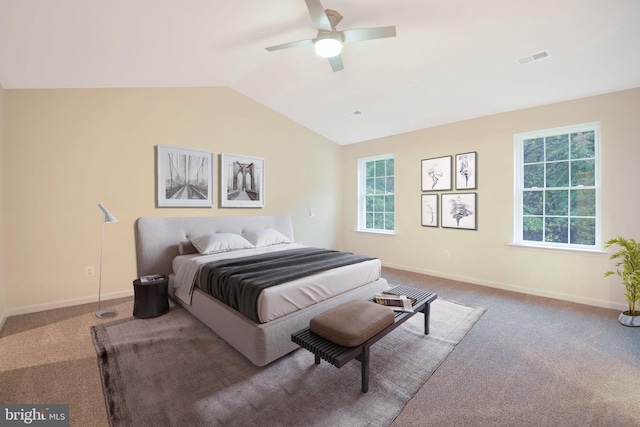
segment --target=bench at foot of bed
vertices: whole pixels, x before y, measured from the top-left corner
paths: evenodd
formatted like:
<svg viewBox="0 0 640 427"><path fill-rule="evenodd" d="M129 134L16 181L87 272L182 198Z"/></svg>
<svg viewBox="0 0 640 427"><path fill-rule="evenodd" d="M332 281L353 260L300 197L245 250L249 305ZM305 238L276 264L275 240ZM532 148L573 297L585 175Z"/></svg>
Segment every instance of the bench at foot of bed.
<svg viewBox="0 0 640 427"><path fill-rule="evenodd" d="M369 355L371 346L420 311L424 313L425 334L429 334L429 325L430 303L438 297L435 293L405 286L398 286L390 290L390 292L415 298L416 302L412 306L413 312L394 311L388 307L376 304L373 300L357 300L344 303L312 318L309 327L290 335L292 341L314 354L316 364L324 360L339 368L345 365L353 359L359 360L361 364L361 389L365 394L368 390L369 378Z"/></svg>

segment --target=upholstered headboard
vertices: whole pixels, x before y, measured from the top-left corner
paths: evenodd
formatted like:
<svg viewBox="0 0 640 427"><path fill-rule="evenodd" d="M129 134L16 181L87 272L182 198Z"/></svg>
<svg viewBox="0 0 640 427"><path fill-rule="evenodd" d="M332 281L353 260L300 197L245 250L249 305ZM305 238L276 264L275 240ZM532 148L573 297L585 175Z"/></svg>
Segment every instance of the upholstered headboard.
<svg viewBox="0 0 640 427"><path fill-rule="evenodd" d="M173 217L169 218L149 217L142 217L136 220L134 225L138 276L153 274L163 274L167 275L171 273L171 264L174 257L178 255L178 244L208 233L234 233L239 234L256 231L263 229L275 229L293 241L293 230L290 216L286 215L278 216L239 216L217 217Z"/></svg>

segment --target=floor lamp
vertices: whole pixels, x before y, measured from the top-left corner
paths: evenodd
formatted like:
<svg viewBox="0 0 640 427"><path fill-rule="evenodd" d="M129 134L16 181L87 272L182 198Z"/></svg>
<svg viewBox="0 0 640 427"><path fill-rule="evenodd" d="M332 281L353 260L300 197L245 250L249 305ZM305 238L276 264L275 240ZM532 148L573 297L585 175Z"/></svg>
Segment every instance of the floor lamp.
<svg viewBox="0 0 640 427"><path fill-rule="evenodd" d="M116 316L117 312L114 310L101 310L101 297L102 275L103 246L104 242L104 224L112 222L118 222L118 219L108 211L106 207L101 203L99 203L98 206L103 213L102 225L101 238L100 261L99 282L99 290L98 309L95 314L97 318L110 318Z"/></svg>

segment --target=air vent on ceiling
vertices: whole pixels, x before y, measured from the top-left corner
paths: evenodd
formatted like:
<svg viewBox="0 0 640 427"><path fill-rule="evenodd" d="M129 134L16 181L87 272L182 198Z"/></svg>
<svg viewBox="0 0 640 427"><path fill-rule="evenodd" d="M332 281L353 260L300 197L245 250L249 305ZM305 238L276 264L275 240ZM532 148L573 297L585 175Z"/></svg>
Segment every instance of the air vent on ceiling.
<svg viewBox="0 0 640 427"><path fill-rule="evenodd" d="M518 63L521 65L527 64L533 62L542 60L547 58L550 57L550 53L547 49L542 51L538 52L518 59Z"/></svg>

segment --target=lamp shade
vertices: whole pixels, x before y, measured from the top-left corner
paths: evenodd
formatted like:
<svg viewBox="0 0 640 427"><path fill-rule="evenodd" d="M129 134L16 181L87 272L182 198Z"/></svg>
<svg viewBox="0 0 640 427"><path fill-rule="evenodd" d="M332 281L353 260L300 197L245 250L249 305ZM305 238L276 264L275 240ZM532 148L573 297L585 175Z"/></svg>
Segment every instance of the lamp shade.
<svg viewBox="0 0 640 427"><path fill-rule="evenodd" d="M118 220L114 215L110 213L106 207L101 203L99 203L98 206L102 211L104 214L104 222L118 222Z"/></svg>
<svg viewBox="0 0 640 427"><path fill-rule="evenodd" d="M318 55L325 58L331 58L340 55L342 48L342 44L340 40L333 38L328 37L316 40L314 44L315 50Z"/></svg>

